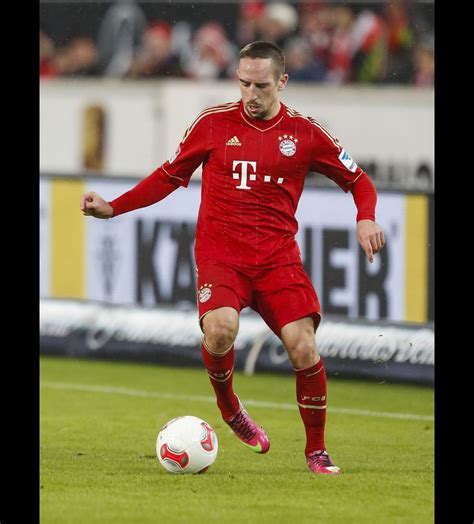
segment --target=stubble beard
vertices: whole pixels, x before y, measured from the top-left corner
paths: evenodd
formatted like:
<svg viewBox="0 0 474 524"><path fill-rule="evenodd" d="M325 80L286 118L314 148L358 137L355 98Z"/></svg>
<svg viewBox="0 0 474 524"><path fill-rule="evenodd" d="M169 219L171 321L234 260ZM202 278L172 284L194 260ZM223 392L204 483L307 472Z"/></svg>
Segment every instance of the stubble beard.
<svg viewBox="0 0 474 524"><path fill-rule="evenodd" d="M253 114L248 108L246 104L246 114L250 117L257 120L264 120L267 115L268 115L269 111L267 108L267 110L263 110L263 108L259 113ZM258 107L261 108L261 106Z"/></svg>

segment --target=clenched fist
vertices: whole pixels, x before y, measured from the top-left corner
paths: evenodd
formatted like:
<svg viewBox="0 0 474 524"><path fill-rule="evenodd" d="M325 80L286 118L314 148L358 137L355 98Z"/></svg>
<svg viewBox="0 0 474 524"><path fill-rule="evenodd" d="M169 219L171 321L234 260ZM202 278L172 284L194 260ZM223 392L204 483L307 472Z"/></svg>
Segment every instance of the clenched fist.
<svg viewBox="0 0 474 524"><path fill-rule="evenodd" d="M88 192L81 195L80 200L80 209L85 216L92 216L96 218L105 219L111 218L113 215L113 210L112 206L99 195L95 192Z"/></svg>

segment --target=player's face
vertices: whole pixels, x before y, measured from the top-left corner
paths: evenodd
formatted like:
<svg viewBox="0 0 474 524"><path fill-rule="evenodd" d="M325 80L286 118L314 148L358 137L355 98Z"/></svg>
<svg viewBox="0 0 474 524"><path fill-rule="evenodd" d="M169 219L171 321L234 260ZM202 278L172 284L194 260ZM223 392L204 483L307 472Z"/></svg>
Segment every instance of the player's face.
<svg viewBox="0 0 474 524"><path fill-rule="evenodd" d="M242 58L239 63L239 68L237 72L240 84L241 96L246 114L254 119L267 120L273 118L278 112L280 108L279 97L279 91L285 87L288 79L288 74L283 74L277 81L275 70L275 66L270 58Z"/></svg>

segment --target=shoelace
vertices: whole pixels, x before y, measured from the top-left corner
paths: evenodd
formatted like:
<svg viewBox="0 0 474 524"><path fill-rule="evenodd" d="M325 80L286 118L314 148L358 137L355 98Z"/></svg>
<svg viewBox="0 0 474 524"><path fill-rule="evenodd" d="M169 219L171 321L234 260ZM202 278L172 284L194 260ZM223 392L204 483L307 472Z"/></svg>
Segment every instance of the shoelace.
<svg viewBox="0 0 474 524"><path fill-rule="evenodd" d="M329 467L334 466L326 452L322 451L323 452L315 453L314 454L307 456L310 461L315 462L324 467Z"/></svg>
<svg viewBox="0 0 474 524"><path fill-rule="evenodd" d="M228 423L232 429L248 441L254 436L256 432L252 425L250 421L245 415L242 411L235 416L233 420Z"/></svg>

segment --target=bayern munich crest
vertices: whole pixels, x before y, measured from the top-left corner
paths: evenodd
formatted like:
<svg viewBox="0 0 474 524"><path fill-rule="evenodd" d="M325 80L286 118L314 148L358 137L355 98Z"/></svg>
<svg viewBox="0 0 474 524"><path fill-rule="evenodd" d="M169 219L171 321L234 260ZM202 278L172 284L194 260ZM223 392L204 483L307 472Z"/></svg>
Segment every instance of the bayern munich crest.
<svg viewBox="0 0 474 524"><path fill-rule="evenodd" d="M296 151L296 144L299 140L291 135L289 136L285 134L283 137L279 136L278 138L280 142L279 148L282 154L288 157L290 157L294 155Z"/></svg>
<svg viewBox="0 0 474 524"><path fill-rule="evenodd" d="M204 285L200 287L198 294L198 298L199 302L203 303L208 301L211 298L212 292L210 288L212 287L212 284L209 284L205 283Z"/></svg>

